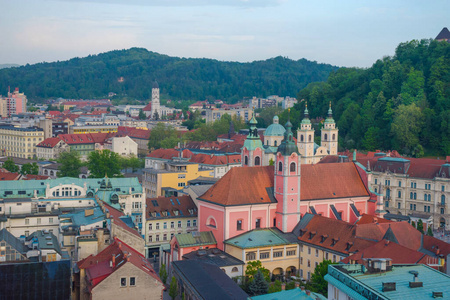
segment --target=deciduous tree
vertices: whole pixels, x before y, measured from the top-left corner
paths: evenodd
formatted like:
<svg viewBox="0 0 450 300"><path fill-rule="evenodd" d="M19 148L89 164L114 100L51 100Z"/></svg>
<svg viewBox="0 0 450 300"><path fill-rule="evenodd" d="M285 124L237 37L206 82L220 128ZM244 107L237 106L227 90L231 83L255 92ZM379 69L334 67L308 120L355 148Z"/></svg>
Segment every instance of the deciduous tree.
<svg viewBox="0 0 450 300"><path fill-rule="evenodd" d="M178 287L176 278L173 276L172 276L170 285L169 290L169 296L174 300L178 294Z"/></svg>
<svg viewBox="0 0 450 300"><path fill-rule="evenodd" d="M38 175L39 170L39 166L35 163L28 163L23 165L20 171L20 173L23 175L27 175L29 174L34 175Z"/></svg>
<svg viewBox="0 0 450 300"><path fill-rule="evenodd" d="M19 171L19 167L15 164L11 157L9 157L3 164L3 168L11 172L15 173Z"/></svg>
<svg viewBox="0 0 450 300"><path fill-rule="evenodd" d="M60 164L58 173L57 174L58 177L78 177L80 173L80 169L82 166L82 164L79 153L75 151L72 151L68 152L64 152L60 153L59 157L56 161Z"/></svg>
<svg viewBox="0 0 450 300"><path fill-rule="evenodd" d="M88 157L87 166L91 174L90 177L93 178L101 178L106 175L109 177L123 177L120 170L121 169L120 164L120 156L116 153L109 150L104 150L100 151L94 151L89 153Z"/></svg>

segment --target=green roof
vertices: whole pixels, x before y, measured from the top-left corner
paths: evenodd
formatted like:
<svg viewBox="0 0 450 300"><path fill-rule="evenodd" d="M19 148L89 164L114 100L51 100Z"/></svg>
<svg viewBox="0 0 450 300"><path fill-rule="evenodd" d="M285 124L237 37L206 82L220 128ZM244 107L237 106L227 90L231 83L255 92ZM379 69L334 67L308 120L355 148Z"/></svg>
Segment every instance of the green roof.
<svg viewBox="0 0 450 300"><path fill-rule="evenodd" d="M268 126L264 134L264 136L283 136L286 130L283 126L279 124L279 120L278 116L274 116L272 124Z"/></svg>
<svg viewBox="0 0 450 300"><path fill-rule="evenodd" d="M211 230L206 232L193 232L182 234L178 234L174 236L176 237L179 247L190 247L195 246L208 245L217 244L217 242Z"/></svg>
<svg viewBox="0 0 450 300"><path fill-rule="evenodd" d="M255 229L224 241L225 244L227 244L244 249L250 248L254 248L272 246L284 245L295 244L284 237L282 232L274 228L267 228L263 229Z"/></svg>

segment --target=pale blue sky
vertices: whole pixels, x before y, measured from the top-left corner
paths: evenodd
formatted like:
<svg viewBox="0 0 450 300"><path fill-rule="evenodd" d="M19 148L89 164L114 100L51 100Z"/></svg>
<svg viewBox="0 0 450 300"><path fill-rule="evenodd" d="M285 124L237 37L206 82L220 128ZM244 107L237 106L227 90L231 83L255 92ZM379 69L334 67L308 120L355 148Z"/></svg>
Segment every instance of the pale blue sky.
<svg viewBox="0 0 450 300"><path fill-rule="evenodd" d="M443 27L450 27L450 0L419 1L339 0L334 1L326 0L210 0L62 0L56 1L38 0L0 0L0 35L2 39L0 46L0 63L16 63L20 64L62 60L118 49L141 47L163 54L184 57L200 57L243 62L266 59L280 55L295 59L303 58L340 66L370 67L378 58L392 54L399 43L415 39L434 38Z"/></svg>

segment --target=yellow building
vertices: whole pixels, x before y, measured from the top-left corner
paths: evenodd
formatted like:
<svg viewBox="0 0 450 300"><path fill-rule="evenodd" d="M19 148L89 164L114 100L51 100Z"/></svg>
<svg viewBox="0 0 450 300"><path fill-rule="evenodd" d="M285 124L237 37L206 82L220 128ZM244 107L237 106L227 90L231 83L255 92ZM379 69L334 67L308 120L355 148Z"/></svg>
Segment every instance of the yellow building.
<svg viewBox="0 0 450 300"><path fill-rule="evenodd" d="M296 241L296 237L291 233L283 233L279 230L275 228L268 228L264 229L255 229L253 230L224 241L225 252L245 262L244 271L249 262L259 260L264 268L269 269L272 279L280 279L283 277L297 276L299 265L299 246Z"/></svg>
<svg viewBox="0 0 450 300"><path fill-rule="evenodd" d="M201 176L206 177L212 177L211 170L201 169L198 163L192 163L183 158L174 158L167 162L162 162L153 168L145 169L144 168L143 187L148 197L170 196L174 191L179 190L185 187L189 181L197 178Z"/></svg>
<svg viewBox="0 0 450 300"><path fill-rule="evenodd" d="M118 126L114 125L87 125L85 126L71 126L69 130L71 134L76 134L95 133L99 132L102 133L106 133L117 132L118 130Z"/></svg>
<svg viewBox="0 0 450 300"><path fill-rule="evenodd" d="M44 140L44 133L43 129L39 128L19 128L11 126L0 126L0 148L2 156L7 156L31 159L36 156L36 145Z"/></svg>

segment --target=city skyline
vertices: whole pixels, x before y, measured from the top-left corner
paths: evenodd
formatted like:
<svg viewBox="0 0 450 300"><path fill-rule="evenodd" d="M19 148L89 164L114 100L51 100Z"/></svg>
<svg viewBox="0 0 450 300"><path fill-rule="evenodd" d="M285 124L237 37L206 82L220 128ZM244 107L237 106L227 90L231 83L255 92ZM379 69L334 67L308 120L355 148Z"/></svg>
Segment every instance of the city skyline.
<svg viewBox="0 0 450 300"><path fill-rule="evenodd" d="M218 60L246 62L262 60L281 55L296 60L303 58L317 62L349 67L370 67L376 60L388 55L393 55L397 44L415 39L434 38L443 28L448 26L447 12L450 8L450 3L446 1L435 1L428 3L399 1L395 3L384 1L373 3L366 1L348 1L339 4L333 1L315 2L280 0L248 1L212 1L200 0L184 1L98 0L94 1L60 0L36 3L30 1L6 2L1 4L6 13L1 21L0 31L8 46L0 48L0 64L12 63L19 64L49 62L87 56L118 49L127 49L133 47L143 47L151 51L172 56L200 58L204 57Z"/></svg>

